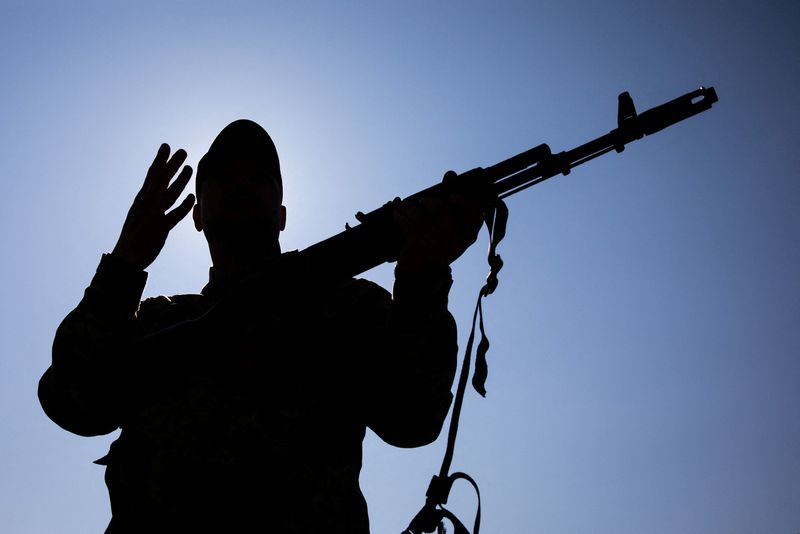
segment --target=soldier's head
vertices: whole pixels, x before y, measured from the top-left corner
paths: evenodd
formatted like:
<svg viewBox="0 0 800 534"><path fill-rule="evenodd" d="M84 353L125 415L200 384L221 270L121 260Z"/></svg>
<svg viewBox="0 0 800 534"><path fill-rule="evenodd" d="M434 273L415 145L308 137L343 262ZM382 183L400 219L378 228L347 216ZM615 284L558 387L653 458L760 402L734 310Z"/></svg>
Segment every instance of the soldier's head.
<svg viewBox="0 0 800 534"><path fill-rule="evenodd" d="M221 131L199 163L196 176L196 191L197 203L194 208L193 217L196 229L204 232L209 243L231 241L247 243L258 243L262 240L277 243L279 233L285 228L286 210L282 204L283 188L278 155L274 144L268 133L258 124L250 120L242 119L231 123Z"/></svg>

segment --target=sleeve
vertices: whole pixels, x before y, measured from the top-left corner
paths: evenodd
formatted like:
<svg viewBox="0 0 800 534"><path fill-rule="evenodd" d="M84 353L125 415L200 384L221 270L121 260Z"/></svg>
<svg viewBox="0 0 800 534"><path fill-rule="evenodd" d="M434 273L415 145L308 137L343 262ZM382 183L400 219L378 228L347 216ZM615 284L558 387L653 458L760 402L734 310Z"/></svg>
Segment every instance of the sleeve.
<svg viewBox="0 0 800 534"><path fill-rule="evenodd" d="M377 350L368 352L366 363L368 374L365 378L367 425L380 437L389 444L400 447L416 447L431 443L438 437L452 401L451 389L456 370L457 344L456 323L447 308L447 299L452 280L449 267L412 274L396 272L393 297L385 296L372 312L372 320L380 323L373 325L373 345Z"/></svg>
<svg viewBox="0 0 800 534"><path fill-rule="evenodd" d="M78 435L91 436L110 433L120 426L120 359L124 357L124 351L136 334L136 315L148 273L130 268L126 263L106 253L102 258L97 271L78 306L66 316L57 330L53 345L51 365L40 379L38 391L40 402L46 414L61 427Z"/></svg>

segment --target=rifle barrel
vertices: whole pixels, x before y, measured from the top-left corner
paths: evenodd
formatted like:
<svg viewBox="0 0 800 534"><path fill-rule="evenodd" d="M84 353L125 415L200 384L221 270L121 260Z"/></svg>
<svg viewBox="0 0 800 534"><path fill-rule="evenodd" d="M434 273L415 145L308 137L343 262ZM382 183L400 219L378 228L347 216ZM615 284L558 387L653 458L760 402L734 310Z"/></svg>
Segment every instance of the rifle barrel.
<svg viewBox="0 0 800 534"><path fill-rule="evenodd" d="M500 170L513 169L513 173L502 174L498 172L497 177L490 176L495 185L495 190L499 198L504 198L519 192L558 174L567 174L575 167L613 150L621 153L627 144L652 134L711 108L719 100L713 87L701 87L696 90L639 114L633 110L632 115L621 117L617 128L604 135L568 151L552 154L546 144L542 145L504 161L488 169L493 174L496 168ZM536 151L543 156L537 160L522 157L532 155ZM626 92L620 95L620 103L625 98L630 99ZM523 160L528 163L527 168L520 168Z"/></svg>

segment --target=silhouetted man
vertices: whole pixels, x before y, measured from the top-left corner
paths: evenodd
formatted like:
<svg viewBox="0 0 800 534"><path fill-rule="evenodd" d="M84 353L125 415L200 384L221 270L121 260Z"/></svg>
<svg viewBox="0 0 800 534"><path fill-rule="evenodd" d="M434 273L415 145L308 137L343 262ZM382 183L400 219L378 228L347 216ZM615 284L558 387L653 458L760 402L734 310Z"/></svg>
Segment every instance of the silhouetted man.
<svg viewBox="0 0 800 534"><path fill-rule="evenodd" d="M170 212L192 175L184 151L161 146L133 203L113 252L104 256L81 302L63 321L55 336L52 364L40 381L39 396L47 416L67 430L87 437L123 430L104 459L112 511L109 533L183 532L368 533L367 509L358 485L362 441L368 426L388 443L402 447L422 446L436 439L449 407L455 367L456 329L446 303L451 282L449 264L474 241L480 224L479 210L462 198L401 204L394 219L407 236L395 270L394 296L364 279L322 284L312 274L323 266L305 266L299 253L281 254L278 238L286 220L278 155L268 133L252 121L238 120L223 129L199 164L196 183L197 204L191 194ZM194 225L205 234L213 263L209 282L199 294L141 299L147 275L145 269L156 259L171 229L193 209Z"/></svg>

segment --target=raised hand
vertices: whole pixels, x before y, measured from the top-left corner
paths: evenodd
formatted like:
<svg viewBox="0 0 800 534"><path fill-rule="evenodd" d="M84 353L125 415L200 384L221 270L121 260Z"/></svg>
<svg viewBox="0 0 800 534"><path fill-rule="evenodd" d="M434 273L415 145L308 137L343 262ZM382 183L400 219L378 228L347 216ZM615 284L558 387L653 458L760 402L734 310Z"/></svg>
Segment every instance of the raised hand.
<svg viewBox="0 0 800 534"><path fill-rule="evenodd" d="M170 159L170 147L166 143L161 145L146 175L143 186L136 196L128 213L118 240L112 252L113 255L123 260L136 269L144 270L155 260L163 247L169 233L191 210L195 200L194 194L190 194L174 209L168 211L176 201L188 183L192 174L191 166L185 165L173 182L172 179L187 157L187 153L181 149L177 150Z"/></svg>
<svg viewBox="0 0 800 534"><path fill-rule="evenodd" d="M395 222L401 229L405 238L404 246L398 258L397 269L401 271L417 271L432 267L447 266L463 254L475 241L482 224L482 212L477 202L465 195L451 195L446 198L441 198L434 196L425 197L416 202L404 201L397 207L394 213ZM456 172L449 171L445 174L444 181L455 178Z"/></svg>

